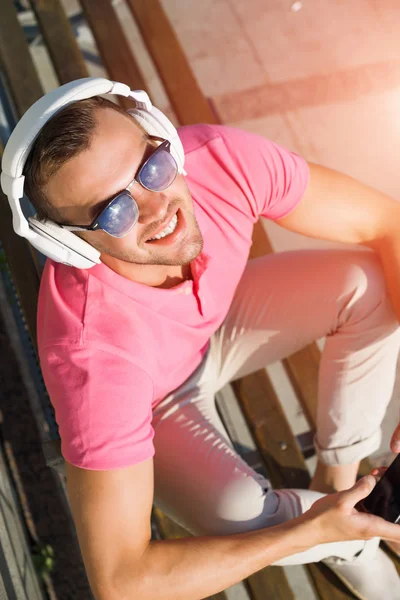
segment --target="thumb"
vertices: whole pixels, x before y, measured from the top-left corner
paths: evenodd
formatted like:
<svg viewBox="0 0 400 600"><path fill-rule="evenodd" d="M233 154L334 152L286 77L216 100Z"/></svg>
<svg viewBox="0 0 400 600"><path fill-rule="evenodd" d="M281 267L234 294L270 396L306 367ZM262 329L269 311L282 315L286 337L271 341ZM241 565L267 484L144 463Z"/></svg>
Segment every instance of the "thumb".
<svg viewBox="0 0 400 600"><path fill-rule="evenodd" d="M370 494L376 484L376 479L371 475L366 475L358 480L353 487L340 493L344 502L350 506L354 507L355 504Z"/></svg>

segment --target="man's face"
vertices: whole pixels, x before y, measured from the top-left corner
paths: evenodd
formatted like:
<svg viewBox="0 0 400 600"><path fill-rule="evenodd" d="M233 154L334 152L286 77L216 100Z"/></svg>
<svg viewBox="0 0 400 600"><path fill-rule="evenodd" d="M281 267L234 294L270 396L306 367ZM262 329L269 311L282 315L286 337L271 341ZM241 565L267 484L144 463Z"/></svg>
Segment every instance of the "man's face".
<svg viewBox="0 0 400 600"><path fill-rule="evenodd" d="M138 169L157 146L147 139L133 120L107 107L96 112L97 124L89 148L63 165L47 184L45 190L48 199L60 215L59 223L82 225L89 225L105 206L110 198L126 188L136 175ZM203 240L195 217L191 196L182 175L178 175L170 187L160 192L149 191L136 182L129 189L139 208L139 220L135 227L123 238L115 238L101 230L80 232L79 235L102 253L124 262L140 265L157 265L176 266L188 264L198 255L202 248ZM175 214L178 222L174 233L154 241L149 240L168 225Z"/></svg>

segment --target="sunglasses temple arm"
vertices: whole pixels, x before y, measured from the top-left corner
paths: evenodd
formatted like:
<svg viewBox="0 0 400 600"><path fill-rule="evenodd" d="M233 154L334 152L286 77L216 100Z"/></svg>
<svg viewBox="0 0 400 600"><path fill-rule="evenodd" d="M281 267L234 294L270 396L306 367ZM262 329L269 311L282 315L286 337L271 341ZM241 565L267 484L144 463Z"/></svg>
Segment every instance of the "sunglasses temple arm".
<svg viewBox="0 0 400 600"><path fill-rule="evenodd" d="M87 231L89 230L88 227L82 226L74 226L64 225L60 225L60 227L69 231Z"/></svg>

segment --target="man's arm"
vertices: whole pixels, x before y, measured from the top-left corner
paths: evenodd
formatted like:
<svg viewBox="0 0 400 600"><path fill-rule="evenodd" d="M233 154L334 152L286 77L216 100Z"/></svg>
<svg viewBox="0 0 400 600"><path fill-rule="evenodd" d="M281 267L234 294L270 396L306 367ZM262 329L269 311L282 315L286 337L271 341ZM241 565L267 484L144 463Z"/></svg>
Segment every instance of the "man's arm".
<svg viewBox="0 0 400 600"><path fill-rule="evenodd" d="M354 512L353 505L370 492L375 481L371 476L361 479L352 490L325 497L315 503L307 513L282 525L248 533L228 536L190 537L177 540L151 541L150 518L153 496L153 472L152 459L131 467L106 471L84 470L67 463L67 488L84 563L95 600L199 600L227 588L258 570L291 554L306 550L319 543L350 539L368 539L378 537L400 541L400 528L379 518Z"/></svg>
<svg viewBox="0 0 400 600"><path fill-rule="evenodd" d="M302 199L293 211L276 222L287 229L310 237L332 241L363 245L374 249L379 255L384 271L390 297L398 319L400 323L400 202L357 181L349 176L319 165L309 163L310 171L310 179L308 187Z"/></svg>
<svg viewBox="0 0 400 600"><path fill-rule="evenodd" d="M131 467L107 471L96 471L81 469L66 462L67 488L82 554L89 581L96 600L149 600L156 597L161 600L200 599L229 587L259 569L289 554L310 548L310 536L306 525L273 527L268 533L260 532L223 537L190 537L177 540L151 541L151 512L153 497L153 461L151 459Z"/></svg>

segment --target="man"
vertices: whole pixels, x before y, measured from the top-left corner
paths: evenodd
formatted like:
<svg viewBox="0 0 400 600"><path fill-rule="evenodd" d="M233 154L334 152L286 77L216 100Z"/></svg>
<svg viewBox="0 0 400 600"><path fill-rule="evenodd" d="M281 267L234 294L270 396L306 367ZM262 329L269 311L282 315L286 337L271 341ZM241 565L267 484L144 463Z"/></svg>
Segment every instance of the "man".
<svg viewBox="0 0 400 600"><path fill-rule="evenodd" d="M43 375L57 415L66 467L68 492L88 575L96 600L202 598L222 590L268 564L296 564L324 560L361 600L400 598L400 581L391 562L377 546L380 537L398 544L400 539L397 526L357 512L353 505L371 491L375 481L370 475L354 485L359 461L379 447L381 422L392 393L399 343L400 293L400 243L397 230L399 203L341 174L310 163L259 136L224 127L199 125L179 130L185 151L187 176L178 173L167 142L148 136L131 116L100 97L70 103L42 127L25 165L25 188L41 219L49 219L72 231L101 253L101 263L86 271L47 260L41 284L38 320L39 348ZM327 339L321 361L318 426L315 444L319 460L310 490L271 490L269 483L248 467L233 450L215 409L214 395L224 384L285 356L326 335ZM262 215L305 235L370 247L366 249L291 252L268 256L247 263L253 224ZM198 537L169 541L150 541L150 515L153 499L165 511ZM400 428L393 435L392 448L396 452ZM134 198L138 210L137 223L130 199Z"/></svg>

